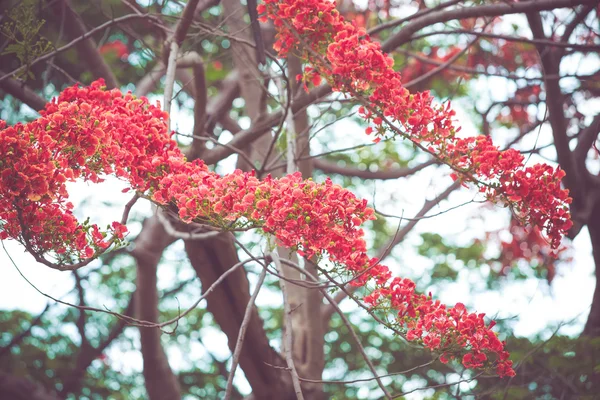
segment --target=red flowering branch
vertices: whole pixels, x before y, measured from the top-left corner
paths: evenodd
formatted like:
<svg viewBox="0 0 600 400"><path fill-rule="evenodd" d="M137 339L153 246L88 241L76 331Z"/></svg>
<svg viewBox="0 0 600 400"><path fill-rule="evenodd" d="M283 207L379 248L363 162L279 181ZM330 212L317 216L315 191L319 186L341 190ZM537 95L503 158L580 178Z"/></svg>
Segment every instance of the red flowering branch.
<svg viewBox="0 0 600 400"><path fill-rule="evenodd" d="M434 106L430 92L412 93L402 86L400 74L392 69L393 60L382 52L379 43L373 42L365 31L345 21L335 8L335 3L325 0L265 0L260 10L264 19L271 18L278 30L277 41L274 46L282 57L293 51L309 63L300 79L317 86L322 77L337 91L357 97L363 104L358 113L371 125L365 133L374 134L376 143L383 137L401 136L410 140L455 170L452 178L476 184L490 201L502 202L511 207L521 221L544 229L553 248L557 248L562 237L572 225L568 208L570 201L567 190L563 190L560 185L564 172L544 164L524 167L524 157L514 149L502 151L486 136L460 138L456 136L460 129L454 126L453 118L455 114L449 104Z"/></svg>
<svg viewBox="0 0 600 400"><path fill-rule="evenodd" d="M495 368L499 375L514 375L503 344L485 323L482 314L468 314L460 303L451 309L415 291L415 284L408 279L392 278L389 269L367 255L363 229L358 226L375 216L366 201L358 199L350 192L328 180L322 184L302 179L299 172L276 180L270 177L260 181L251 173L236 172L222 177L211 171L200 161L188 162L166 130L166 114L143 98L135 98L131 93L124 95L117 90L106 91L101 80L85 88L74 87L67 89L41 112L41 117L33 122L6 127L4 122L0 131L0 152L5 155L0 165L0 238L18 239L37 259L49 255L57 258L57 263L48 265L64 269L74 267L67 263L74 259L84 264L108 247L111 240L119 243L127 229L116 222L104 232L89 222L80 223L72 214L65 183L78 179L100 183L103 175L111 174L126 181L137 194L165 207L176 210L183 221L207 223L221 229L240 229L259 228L274 235L280 244L294 249L304 256L329 261L330 271L349 275L353 285L373 287L373 292L365 300L378 309L396 313L395 329L406 334L407 338L443 354L443 361L453 357L461 357L466 368ZM110 232L114 239L106 239Z"/></svg>

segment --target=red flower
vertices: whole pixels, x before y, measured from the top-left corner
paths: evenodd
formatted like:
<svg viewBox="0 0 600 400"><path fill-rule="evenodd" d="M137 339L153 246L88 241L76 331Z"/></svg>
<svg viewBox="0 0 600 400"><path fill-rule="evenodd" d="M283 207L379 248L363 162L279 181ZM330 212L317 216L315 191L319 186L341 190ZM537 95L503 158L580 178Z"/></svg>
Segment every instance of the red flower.
<svg viewBox="0 0 600 400"><path fill-rule="evenodd" d="M99 48L100 53L104 55L109 54L113 54L120 59L127 58L129 54L127 46L123 42L119 40L115 40L115 41L107 43L103 45Z"/></svg>

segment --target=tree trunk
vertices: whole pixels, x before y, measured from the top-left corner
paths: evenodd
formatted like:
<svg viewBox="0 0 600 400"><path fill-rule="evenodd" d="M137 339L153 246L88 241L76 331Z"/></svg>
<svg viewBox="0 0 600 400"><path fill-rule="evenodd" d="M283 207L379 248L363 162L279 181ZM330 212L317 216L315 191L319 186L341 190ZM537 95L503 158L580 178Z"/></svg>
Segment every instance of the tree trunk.
<svg viewBox="0 0 600 400"><path fill-rule="evenodd" d="M285 365L284 361L270 345L263 327L263 322L255 308L252 314L245 336L244 345L240 354L239 363L245 375L251 386L256 399L273 400L285 399L292 395L291 381L285 382L285 372L278 368ZM233 354L247 304L250 299L249 283L244 269L240 267L214 288L212 292L207 298L207 309L214 317L221 330L227 335L229 347ZM203 291L207 290L223 273L240 261L230 234L223 234L213 239L197 241L185 241L185 248L191 263L202 283Z"/></svg>
<svg viewBox="0 0 600 400"><path fill-rule="evenodd" d="M154 216L145 220L144 226L139 236L135 242L135 247L131 254L137 259L137 266L136 317L146 321L157 322L159 313L158 306L159 302L157 288L157 267L164 250L174 240L167 234L158 217ZM143 372L149 399L154 400L177 400L181 398L179 384L169 365L167 357L161 343L162 330L155 328L140 327L141 350L143 358Z"/></svg>
<svg viewBox="0 0 600 400"><path fill-rule="evenodd" d="M0 399L13 400L59 400L59 398L55 395L46 391L42 386L32 382L26 378L7 374L0 372Z"/></svg>
<svg viewBox="0 0 600 400"><path fill-rule="evenodd" d="M591 309L583 333L584 335L596 337L600 335L600 200L597 201L591 214L591 218L588 222L588 228L592 245L595 268L596 285L592 301Z"/></svg>

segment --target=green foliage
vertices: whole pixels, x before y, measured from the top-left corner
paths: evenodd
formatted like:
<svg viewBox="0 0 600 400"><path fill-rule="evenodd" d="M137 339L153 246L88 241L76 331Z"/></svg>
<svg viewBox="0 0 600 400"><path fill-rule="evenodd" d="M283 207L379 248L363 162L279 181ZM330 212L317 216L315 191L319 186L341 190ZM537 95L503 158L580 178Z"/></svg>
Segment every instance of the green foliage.
<svg viewBox="0 0 600 400"><path fill-rule="evenodd" d="M435 280L439 279L454 280L457 278L459 270L464 267L475 268L485 261L484 257L485 247L483 243L479 241L474 241L468 246L459 246L452 244L437 233L422 233L422 243L416 248L419 254L434 262L434 266L431 278Z"/></svg>
<svg viewBox="0 0 600 400"><path fill-rule="evenodd" d="M36 17L34 1L28 0L13 8L8 15L8 21L4 22L0 28L0 33L6 37L9 41L1 55L9 55L13 54L19 59L21 66L25 66L25 69L18 73L18 77L26 79L28 78L33 79L34 75L30 69L30 65L34 60L50 51L53 46L48 40L40 35L40 30L45 25L45 20Z"/></svg>
<svg viewBox="0 0 600 400"><path fill-rule="evenodd" d="M480 398L503 399L542 399L546 400L563 399L595 399L600 391L600 372L598 368L600 357L600 338L591 338L587 337L573 338L565 336L553 336L547 340L520 338L509 340L508 347L513 359L517 361L517 376L509 380L489 379L480 379L474 392Z"/></svg>

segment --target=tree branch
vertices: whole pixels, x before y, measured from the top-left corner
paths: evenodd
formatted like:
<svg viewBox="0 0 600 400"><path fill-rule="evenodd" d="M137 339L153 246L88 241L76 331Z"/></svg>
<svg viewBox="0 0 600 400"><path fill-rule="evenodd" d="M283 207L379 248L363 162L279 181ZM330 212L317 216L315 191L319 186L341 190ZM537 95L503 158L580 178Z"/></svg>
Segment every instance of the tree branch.
<svg viewBox="0 0 600 400"><path fill-rule="evenodd" d="M257 399L271 399L272 395L282 389L281 373L273 368L265 368L266 364L281 366L285 363L270 345L263 326L263 322L254 306L246 332L245 342L252 344L241 348L239 359L239 363ZM229 348L234 353L238 335L250 297L248 280L243 269L237 269L219 284L207 299L207 309L213 316L223 332L227 335ZM185 240L185 249L191 263L202 283L203 289L210 287L232 266L238 263L239 259L230 233L199 242Z"/></svg>
<svg viewBox="0 0 600 400"><path fill-rule="evenodd" d="M135 242L135 246L131 253L137 261L137 272L138 270L136 297L136 316L146 321L158 322L158 294L156 286L157 280L157 267L164 249L174 241L167 235L162 225L155 216L145 220L143 228ZM162 333L159 329L146 327L139 327L143 360L143 373L149 398L153 400L170 400L181 399L179 384L169 365L168 360L162 345L160 337Z"/></svg>
<svg viewBox="0 0 600 400"><path fill-rule="evenodd" d="M397 33L392 36L382 44L382 50L388 52L410 41L413 34L421 29L436 23L446 22L457 19L462 19L478 17L491 17L504 15L540 11L568 7L573 7L578 5L595 3L595 0L538 0L536 1L528 1L516 3L502 3L454 9L434 12L415 19L410 22Z"/></svg>
<svg viewBox="0 0 600 400"><path fill-rule="evenodd" d="M314 167L327 174L336 174L364 179L368 179L385 180L403 178L411 175L431 165L437 164L437 160L429 160L414 167L396 168L387 170L383 169L377 171L363 170L357 167L347 166L342 167L333 162L322 159L314 159Z"/></svg>
<svg viewBox="0 0 600 400"><path fill-rule="evenodd" d="M580 132L578 140L577 145L574 151L574 158L579 165L580 163L580 168L585 168L585 163L587 159L587 155L589 150L597 139L600 132L600 114L597 114L592 121L589 126L585 128Z"/></svg>
<svg viewBox="0 0 600 400"><path fill-rule="evenodd" d="M65 45L60 47L53 51L37 58L29 63L29 67L30 67L40 62L48 60L82 42L86 40L96 33L116 24L134 19L153 18L148 15L129 14L121 17L116 18L106 22L74 39ZM0 77L0 82L24 70L28 66L22 66Z"/></svg>
<svg viewBox="0 0 600 400"><path fill-rule="evenodd" d="M12 78L8 78L0 82L0 89L11 95L30 107L36 111L43 110L47 102L40 96L23 83L22 83L17 80ZM4 72L0 70L0 75L5 76Z"/></svg>
<svg viewBox="0 0 600 400"><path fill-rule="evenodd" d="M304 400L304 398L298 374L295 366L293 354L293 334L292 313L293 311L290 305L289 298L286 287L287 285L284 279L280 279L279 281L282 293L284 308L283 344L282 346L288 368L290 372L297 400ZM282 267L277 252L272 252L271 256L279 272L283 274Z"/></svg>
<svg viewBox="0 0 600 400"><path fill-rule="evenodd" d="M72 8L68 0L50 1L50 9L54 12L57 17L64 14L69 23L63 25L68 36L73 40L86 37L77 44L77 49L81 59L85 60L94 77L99 78L104 78L108 88L115 88L119 86L118 82L114 74L103 58L98 49L95 40L89 35L85 37L88 31L80 17Z"/></svg>
<svg viewBox="0 0 600 400"><path fill-rule="evenodd" d="M233 387L233 380L239 361L239 359L244 342L245 334L251 318L256 298L261 288L265 278L267 270L263 269L260 275L255 289L250 299L246 308L238 336L234 352L232 358L232 362L226 386L225 400L229 399L232 393Z"/></svg>
<svg viewBox="0 0 600 400"><path fill-rule="evenodd" d="M559 76L562 55L560 51L537 43L536 47L540 57L543 70L546 93L546 104L559 164L566 174L563 181L573 199L571 207L574 226L573 233L586 223L580 220L578 213L579 209L585 209L585 180L588 173L586 169L580 170L575 163L569 144L569 138L567 134L567 125L563 109L564 103L564 96L561 90L558 79L549 76ZM540 14L535 12L531 12L526 15L534 38L545 39L543 24Z"/></svg>

